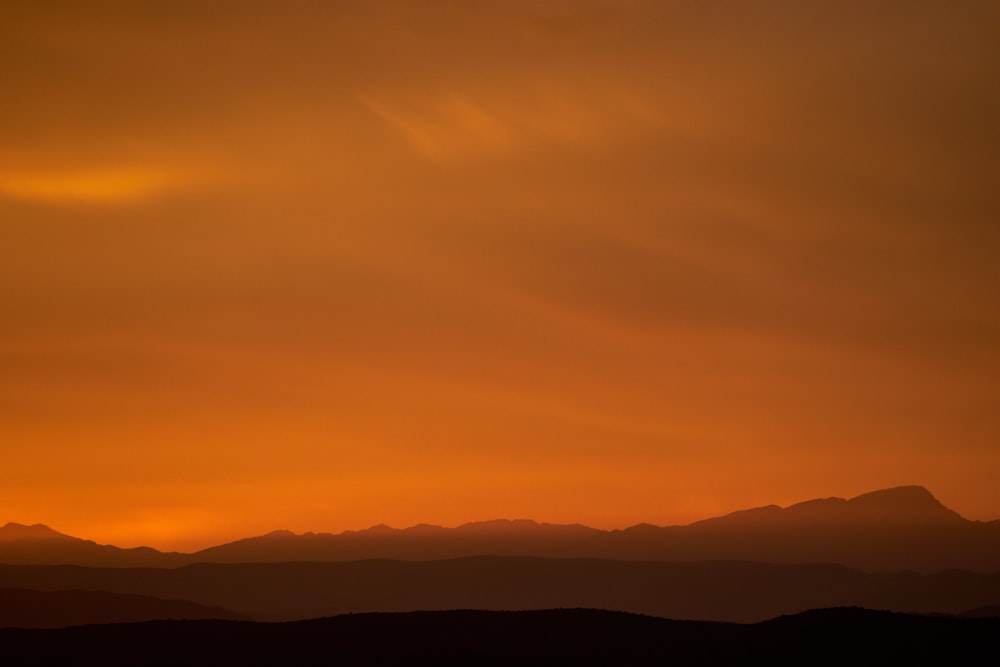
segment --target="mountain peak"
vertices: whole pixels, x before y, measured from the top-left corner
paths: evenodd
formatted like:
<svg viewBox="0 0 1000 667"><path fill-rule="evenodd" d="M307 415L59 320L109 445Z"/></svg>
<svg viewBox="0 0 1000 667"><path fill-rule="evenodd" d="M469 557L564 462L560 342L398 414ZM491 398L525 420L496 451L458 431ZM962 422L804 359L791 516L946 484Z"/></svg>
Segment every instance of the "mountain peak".
<svg viewBox="0 0 1000 667"><path fill-rule="evenodd" d="M65 538L70 537L52 529L45 525L40 523L29 525L14 522L10 522L0 528L0 542L6 542L24 540L41 540Z"/></svg>
<svg viewBox="0 0 1000 667"><path fill-rule="evenodd" d="M285 529L278 529L269 532L261 537L267 538L271 538L280 539L297 537L298 535L292 531Z"/></svg>
<svg viewBox="0 0 1000 667"><path fill-rule="evenodd" d="M851 498L849 502L858 504L871 505L891 505L896 506L903 505L907 506L922 505L942 506L932 493L922 486L916 485L905 485L868 492Z"/></svg>
<svg viewBox="0 0 1000 667"><path fill-rule="evenodd" d="M852 506L874 512L913 515L936 515L942 517L959 517L957 513L943 505L935 496L924 487L917 485L908 485L879 490L863 494L850 499L848 503Z"/></svg>

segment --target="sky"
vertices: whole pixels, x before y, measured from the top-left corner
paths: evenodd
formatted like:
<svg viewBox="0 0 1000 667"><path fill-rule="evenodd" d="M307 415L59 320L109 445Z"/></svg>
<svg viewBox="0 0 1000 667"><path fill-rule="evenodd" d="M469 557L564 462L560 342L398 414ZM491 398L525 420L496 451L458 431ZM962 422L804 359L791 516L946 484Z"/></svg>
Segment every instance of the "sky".
<svg viewBox="0 0 1000 667"><path fill-rule="evenodd" d="M0 14L0 522L40 523L99 542L188 550L277 529L324 531L509 518L620 528L637 523L680 524L739 509L919 483L968 519L1000 519L1000 43L1000 6L994 2L825 2L614 0L245 1L5 0Z"/></svg>

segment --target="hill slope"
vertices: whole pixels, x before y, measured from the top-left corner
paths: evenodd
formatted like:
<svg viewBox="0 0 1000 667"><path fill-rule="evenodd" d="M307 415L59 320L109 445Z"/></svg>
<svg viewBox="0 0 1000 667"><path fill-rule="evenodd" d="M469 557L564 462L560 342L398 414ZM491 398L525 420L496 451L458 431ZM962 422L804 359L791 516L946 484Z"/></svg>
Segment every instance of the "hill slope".
<svg viewBox="0 0 1000 667"><path fill-rule="evenodd" d="M135 622L168 619L188 620L209 619L247 620L247 617L225 609L201 605L184 600L166 599L140 595L81 590L59 591L43 591L14 588L1 588L0 593L0 627L37 628L50 628L89 624Z"/></svg>

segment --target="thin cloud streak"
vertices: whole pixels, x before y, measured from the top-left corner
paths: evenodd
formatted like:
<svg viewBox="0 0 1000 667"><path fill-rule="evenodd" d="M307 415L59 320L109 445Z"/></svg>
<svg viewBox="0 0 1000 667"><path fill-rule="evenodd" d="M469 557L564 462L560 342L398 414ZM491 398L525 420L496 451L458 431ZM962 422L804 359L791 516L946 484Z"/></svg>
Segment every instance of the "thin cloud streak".
<svg viewBox="0 0 1000 667"><path fill-rule="evenodd" d="M74 172L11 174L0 174L0 195L22 200L61 203L105 204L128 203L148 199L165 193L180 186L179 180L168 172L139 168L121 168L112 170L89 170Z"/></svg>

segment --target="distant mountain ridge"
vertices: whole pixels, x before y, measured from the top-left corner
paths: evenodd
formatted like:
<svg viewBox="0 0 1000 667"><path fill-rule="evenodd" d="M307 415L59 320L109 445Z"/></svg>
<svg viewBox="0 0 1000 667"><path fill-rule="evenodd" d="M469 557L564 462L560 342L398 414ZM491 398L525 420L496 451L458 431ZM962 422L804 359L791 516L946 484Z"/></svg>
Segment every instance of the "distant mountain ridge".
<svg viewBox="0 0 1000 667"><path fill-rule="evenodd" d="M12 542L22 540L60 540L68 538L73 539L69 536L58 532L42 524L25 525L12 522L0 527L0 542Z"/></svg>
<svg viewBox="0 0 1000 667"><path fill-rule="evenodd" d="M944 506L926 488L919 486L903 486L866 493L847 500L834 497L810 500L794 504L784 509L776 505L734 512L723 516L707 519L689 525L695 526L741 520L765 521L769 519L786 520L792 516L805 517L815 521L847 521L868 523L886 521L917 521L924 523L954 524L965 520L956 512Z"/></svg>
<svg viewBox="0 0 1000 667"><path fill-rule="evenodd" d="M283 621L359 612L464 609L514 610L583 607L626 611L670 618L741 622L754 622L817 607L854 606L908 612L957 614L1000 604L1000 573L988 575L956 570L924 575L911 572L869 573L835 564L772 564L723 561L679 563L598 559L480 556L436 561L399 561L379 559L339 562L195 564L177 568L91 568L76 566L32 566L0 565L0 588L13 587L44 591L95 591L187 600L206 607L224 608L258 620Z"/></svg>
<svg viewBox="0 0 1000 667"><path fill-rule="evenodd" d="M105 545L63 534L42 524L27 525L10 522L0 528L0 563L48 564L71 564L107 567L169 567L183 565L190 556L173 552L162 552L150 547L122 548L111 545Z"/></svg>
<svg viewBox="0 0 1000 667"><path fill-rule="evenodd" d="M174 567L197 562L226 563L252 562L345 561L373 558L426 561L482 555L675 561L733 560L778 563L838 563L871 571L936 571L961 568L990 573L1000 571L1000 521L985 522L969 521L939 502L928 490L919 486L905 486L871 492L850 499L828 498L810 500L782 508L774 505L739 511L681 526L636 525L622 530L600 530L577 524L549 524L526 520L496 520L471 523L452 528L422 524L399 530L384 525L336 534L275 531L186 554L159 552L150 548L124 549L67 536L40 525L8 524L0 529L0 564L70 564L113 567Z"/></svg>

